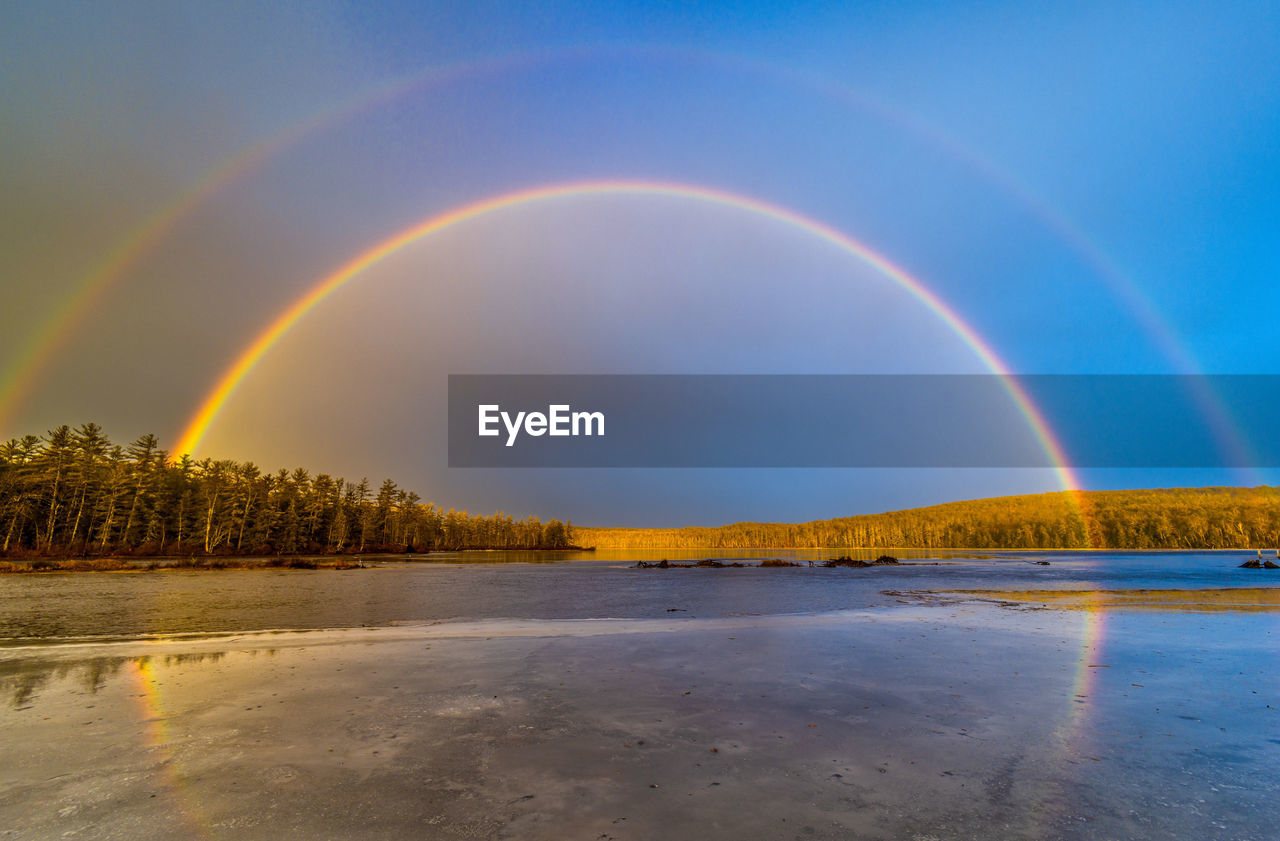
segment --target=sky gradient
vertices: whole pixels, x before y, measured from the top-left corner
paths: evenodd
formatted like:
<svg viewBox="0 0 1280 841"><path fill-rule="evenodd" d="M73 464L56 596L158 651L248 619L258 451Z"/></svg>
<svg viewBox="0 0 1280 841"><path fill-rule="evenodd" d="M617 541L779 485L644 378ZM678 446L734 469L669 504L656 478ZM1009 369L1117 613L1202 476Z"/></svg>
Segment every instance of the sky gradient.
<svg viewBox="0 0 1280 841"><path fill-rule="evenodd" d="M1273 3L661 4L210 4L16 3L0 8L0 221L5 304L0 312L0 438L92 419L120 442L152 430L171 448L237 355L319 281L381 241L437 215L521 190L607 180L659 182L730 193L818 221L885 257L939 298L1016 373L1279 373L1280 243L1280 8ZM560 470L448 470L443 403L448 373L701 373L978 372L990 369L961 334L891 277L812 234L751 211L679 196L616 193L513 205L413 242L321 301L276 341L229 397L195 455L251 459L265 468L300 465L353 478L389 476L442 504L603 524L662 525L828 517L995 494L1058 489L1050 470ZM1277 482L1275 471L1081 471L1089 488Z"/></svg>

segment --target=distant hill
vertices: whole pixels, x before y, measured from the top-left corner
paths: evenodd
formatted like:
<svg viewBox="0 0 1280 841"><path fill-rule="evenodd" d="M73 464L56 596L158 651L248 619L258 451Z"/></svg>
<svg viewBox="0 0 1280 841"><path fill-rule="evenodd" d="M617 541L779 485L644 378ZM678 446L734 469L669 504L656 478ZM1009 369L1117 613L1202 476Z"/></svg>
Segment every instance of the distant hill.
<svg viewBox="0 0 1280 841"><path fill-rule="evenodd" d="M722 526L657 529L578 527L575 533L578 544L603 548L686 548L735 549L759 547L1073 548L1166 549L1264 548L1280 546L1280 488L1263 486L1254 488L1224 487L1062 492L980 499L913 509L791 524L745 522Z"/></svg>

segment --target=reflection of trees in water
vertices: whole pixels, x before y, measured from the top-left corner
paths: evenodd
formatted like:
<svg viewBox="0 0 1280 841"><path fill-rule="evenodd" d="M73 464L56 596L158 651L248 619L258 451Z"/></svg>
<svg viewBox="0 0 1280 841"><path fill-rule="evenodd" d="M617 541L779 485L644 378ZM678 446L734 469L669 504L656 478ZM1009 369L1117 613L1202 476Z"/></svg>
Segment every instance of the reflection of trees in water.
<svg viewBox="0 0 1280 841"><path fill-rule="evenodd" d="M92 694L96 694L100 689L104 687L108 678L114 676L129 658L98 658L87 662L78 670L73 666L67 668L67 672L79 671L80 684Z"/></svg>
<svg viewBox="0 0 1280 841"><path fill-rule="evenodd" d="M42 689L52 680L73 680L90 693L95 695L106 683L107 679L116 674L124 664L136 658L114 657L71 662L22 661L4 666L0 671L0 693L9 696L10 707L19 708L33 700L37 692Z"/></svg>
<svg viewBox="0 0 1280 841"><path fill-rule="evenodd" d="M24 706L34 693L46 683L49 677L49 673L25 673L14 676L7 676L0 680L0 685L6 695L10 695L10 705L16 708Z"/></svg>
<svg viewBox="0 0 1280 841"><path fill-rule="evenodd" d="M165 655L163 662L166 666L186 664L216 663L222 660L225 656L226 652L209 652L207 653L189 653L169 654Z"/></svg>
<svg viewBox="0 0 1280 841"><path fill-rule="evenodd" d="M167 667L183 665L214 664L224 659L226 651L165 654L161 659L150 655L138 656L100 657L77 661L63 662L32 660L18 661L0 665L0 695L7 697L10 708L22 708L34 700L38 692L46 688L51 681L70 681L91 694L96 694L129 663L144 666L158 661ZM266 653L275 655L275 649L270 649Z"/></svg>

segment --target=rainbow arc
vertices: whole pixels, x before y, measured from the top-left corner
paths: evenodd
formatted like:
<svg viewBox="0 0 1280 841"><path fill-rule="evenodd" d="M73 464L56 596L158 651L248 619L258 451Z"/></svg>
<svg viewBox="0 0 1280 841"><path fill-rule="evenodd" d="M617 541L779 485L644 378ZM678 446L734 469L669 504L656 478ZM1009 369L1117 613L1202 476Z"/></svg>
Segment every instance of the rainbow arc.
<svg viewBox="0 0 1280 841"><path fill-rule="evenodd" d="M194 455L225 405L261 360L300 321L327 298L380 263L414 243L459 224L503 210L541 203L593 196L665 196L736 208L804 231L836 247L899 285L941 319L973 352L988 370L1000 377L1006 391L1031 428L1050 460L1062 489L1075 492L1080 486L1061 445L1042 414L993 348L950 306L918 279L880 253L827 224L772 203L710 187L682 183L632 180L606 180L545 185L506 193L476 201L427 217L370 246L317 281L266 324L224 371L185 426L172 456ZM1073 494L1078 509L1083 504L1081 494Z"/></svg>

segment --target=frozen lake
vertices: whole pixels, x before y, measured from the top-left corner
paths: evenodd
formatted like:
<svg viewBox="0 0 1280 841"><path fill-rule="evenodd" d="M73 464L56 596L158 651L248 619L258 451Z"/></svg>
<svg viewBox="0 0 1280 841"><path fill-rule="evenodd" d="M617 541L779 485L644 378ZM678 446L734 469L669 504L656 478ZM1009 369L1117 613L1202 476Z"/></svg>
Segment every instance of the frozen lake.
<svg viewBox="0 0 1280 841"><path fill-rule="evenodd" d="M634 553L584 562L519 563L520 557L474 556L356 570L64 574L0 577L0 834L21 838L536 838L540 839L947 838L1269 838L1280 815L1274 770L1280 760L1280 687L1272 572L1238 569L1239 553L1109 555L1068 553L941 559L941 565L838 569L634 569L629 561L677 553ZM1182 597L1048 599L1036 591L1181 591ZM832 552L762 552L758 556L830 557ZM919 595L954 590L1006 591L999 593Z"/></svg>

